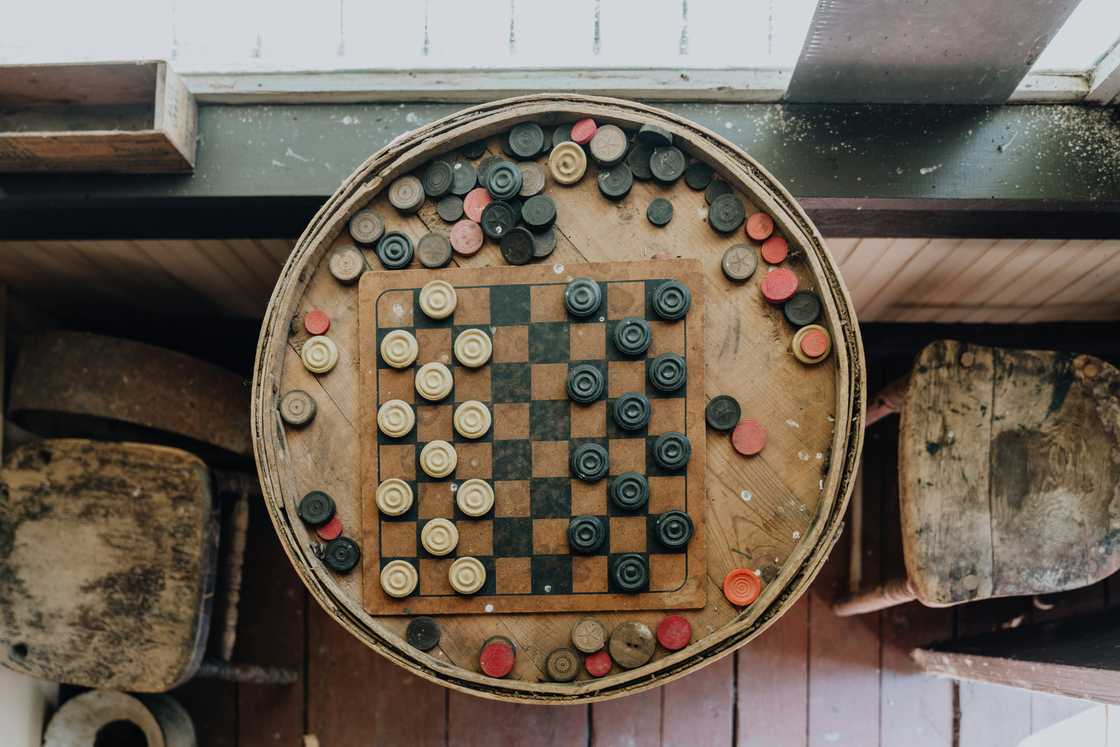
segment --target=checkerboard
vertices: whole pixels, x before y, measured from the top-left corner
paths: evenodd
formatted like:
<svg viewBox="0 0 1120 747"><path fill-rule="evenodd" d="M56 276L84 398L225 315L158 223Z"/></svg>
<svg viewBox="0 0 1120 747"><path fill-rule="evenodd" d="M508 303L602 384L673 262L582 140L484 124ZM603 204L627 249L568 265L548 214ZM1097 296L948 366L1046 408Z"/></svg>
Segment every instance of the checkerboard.
<svg viewBox="0 0 1120 747"><path fill-rule="evenodd" d="M372 614L415 614L700 608L705 604L705 475L703 285L700 263L692 259L648 262L429 270L366 273L361 280L359 318L364 606ZM647 591L626 594L612 589L608 569L614 555L638 552L649 558L650 582ZM596 364L606 376L607 397L588 406L569 401L565 389L569 366L578 363ZM609 537L599 555L573 555L566 537L570 517L587 514L606 518ZM637 512L621 511L607 499L611 477L629 470L647 475L651 492L647 507ZM647 384L647 361L664 351L685 355L689 380L681 391L665 394ZM671 278L684 282L692 290L692 308L684 320L662 322L651 309L651 296L659 284ZM604 296L600 314L585 320L568 316L562 299L566 283L576 275L599 282ZM609 449L610 476L590 485L570 475L569 450L591 440ZM618 429L609 413L614 398L628 391L645 392L653 406L648 428L632 433ZM610 338L614 325L632 315L650 321L653 341L645 356L630 359L615 350ZM686 510L694 522L694 537L684 551L668 551L655 540L654 519L668 509ZM693 447L687 470L665 473L652 459L654 437L671 430L686 433ZM455 387L444 401L429 403L414 392L415 367L437 360L451 366ZM483 329L493 340L492 361L477 370L458 365L451 348L456 335L467 328ZM492 409L493 425L486 437L473 441L457 435L451 423L455 404L478 399ZM492 483L496 498L494 508L481 518L466 517L456 506L453 493L461 481L477 477ZM420 287L436 278L455 286L459 302L452 317L438 321L427 318L417 304ZM415 407L416 427L404 438L388 438L376 428L376 408L389 399L402 399ZM401 370L391 368L379 358L380 340L393 329L406 329L418 339L417 366ZM418 538L425 522L439 516L453 520L459 530L459 546L450 556L427 555ZM379 573L386 562L399 559L413 564L419 574L419 590L403 600L390 597L380 588ZM447 479L430 478L419 468L418 457L424 444L439 438L454 444L459 466ZM388 478L401 478L413 486L413 507L399 518L381 515L375 503L376 485ZM449 564L465 554L480 559L487 572L485 587L472 596L457 595L448 582Z"/></svg>

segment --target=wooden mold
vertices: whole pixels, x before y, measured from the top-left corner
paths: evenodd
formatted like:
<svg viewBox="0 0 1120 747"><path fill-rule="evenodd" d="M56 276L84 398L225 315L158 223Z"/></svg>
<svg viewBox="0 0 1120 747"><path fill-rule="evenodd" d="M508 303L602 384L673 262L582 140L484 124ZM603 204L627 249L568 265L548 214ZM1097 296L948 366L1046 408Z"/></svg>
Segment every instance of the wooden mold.
<svg viewBox="0 0 1120 747"><path fill-rule="evenodd" d="M507 700L562 703L603 699L657 686L727 654L759 634L796 601L817 573L838 535L862 445L866 376L856 319L838 270L804 211L765 170L724 139L680 117L630 102L573 95L539 95L494 102L465 110L402 136L359 167L311 221L285 266L267 311L258 347L253 387L253 439L266 505L286 552L317 602L365 644L421 676L476 695ZM749 212L766 211L791 249L784 265L821 298L820 323L832 338L832 354L816 365L799 364L790 347L794 331L778 307L763 300L759 287L769 268L762 262L753 277L738 284L725 278L719 264L730 245L747 241L741 228L733 235L719 235L707 224L705 196L679 181L671 187L637 180L628 196L613 202L599 194L593 167L580 182L567 188L550 181L544 192L557 202L556 251L530 272L552 272L556 277L579 276L590 263L639 263L677 258L698 261L703 297L704 400L729 393L770 432L763 453L747 459L734 452L725 433L706 435L704 532L706 601L702 608L681 610L695 631L692 643L676 653L658 650L650 664L592 679L584 673L568 684L544 681L548 652L569 644L573 624L588 612L552 611L529 615L499 611L438 616L443 635L437 648L423 653L404 642L408 615L370 613L362 592L372 582L361 564L346 576L330 573L321 558L323 544L297 516L298 501L311 489L333 495L345 536L360 538L367 527L363 520L362 444L371 402L363 395L362 328L362 285L342 285L330 275L327 260L333 250L353 243L346 229L350 217L368 206L384 220L386 230L406 233L414 243L429 232L449 233L430 202L410 216L398 212L387 202L387 185L438 156L475 141L487 140L489 154L501 154L497 136L519 122L534 121L545 127L586 117L632 130L648 123L667 129L687 156L707 162L741 197ZM313 308L327 312L340 359L330 373L313 375L301 365L302 317ZM484 640L502 634L517 646L517 662L507 679L488 678L478 671L478 652ZM743 610L728 604L720 589L724 576L734 568L756 569L765 585L759 599ZM314 422L301 428L285 427L277 413L278 400L293 388L309 392L318 405ZM473 256L454 256L454 264L495 278L486 268L507 266L494 243L489 241ZM661 609L594 612L608 630L631 620L654 627L665 614ZM367 273L364 284L408 282L463 270L419 270ZM675 218L661 229L646 222L645 209L654 196L672 199ZM367 267L380 269L375 253L362 248Z"/></svg>
<svg viewBox="0 0 1120 747"><path fill-rule="evenodd" d="M0 172L104 172L141 173L192 172L196 153L197 108L193 97L166 62L21 65L0 67Z"/></svg>

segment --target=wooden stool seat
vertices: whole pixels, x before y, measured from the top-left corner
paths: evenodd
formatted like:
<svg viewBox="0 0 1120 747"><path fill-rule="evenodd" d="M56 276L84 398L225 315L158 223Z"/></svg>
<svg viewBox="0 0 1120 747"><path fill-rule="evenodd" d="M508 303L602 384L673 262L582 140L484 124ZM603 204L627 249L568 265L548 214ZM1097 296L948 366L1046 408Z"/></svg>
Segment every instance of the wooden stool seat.
<svg viewBox="0 0 1120 747"><path fill-rule="evenodd" d="M165 691L193 675L201 662L207 630L217 538L212 531L210 472L201 460L187 452L159 446L59 438L17 448L6 458L0 481L0 659L9 668L41 678L96 688L149 692Z"/></svg>
<svg viewBox="0 0 1120 747"><path fill-rule="evenodd" d="M1089 585L1109 576L1120 567L1120 492L1120 372L1108 363L1087 355L992 348L939 340L922 349L904 388L897 386L874 401L869 409L898 410L901 416L899 443L899 496L906 579L893 580L874 591L853 596L833 606L838 614L857 614L916 599L928 606L945 606L992 597L1053 593Z"/></svg>

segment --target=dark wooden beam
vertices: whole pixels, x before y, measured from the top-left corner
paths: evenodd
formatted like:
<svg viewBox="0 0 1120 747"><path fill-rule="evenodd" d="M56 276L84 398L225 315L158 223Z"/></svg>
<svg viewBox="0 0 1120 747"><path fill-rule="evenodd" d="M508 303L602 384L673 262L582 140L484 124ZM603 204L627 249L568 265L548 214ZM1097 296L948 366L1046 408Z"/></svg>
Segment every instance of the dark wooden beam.
<svg viewBox="0 0 1120 747"><path fill-rule="evenodd" d="M1083 618L1017 628L915 650L912 658L928 673L962 679L992 683L1120 705L1120 629L1116 625L1114 610Z"/></svg>
<svg viewBox="0 0 1120 747"><path fill-rule="evenodd" d="M800 198L826 235L1112 238L1120 236L1120 132L1114 108L1033 105L992 107L671 103L664 106L709 127L748 152ZM402 132L459 110L456 104L205 105L200 108L198 161L194 175L0 175L0 238L288 237L297 235L320 204L359 163Z"/></svg>

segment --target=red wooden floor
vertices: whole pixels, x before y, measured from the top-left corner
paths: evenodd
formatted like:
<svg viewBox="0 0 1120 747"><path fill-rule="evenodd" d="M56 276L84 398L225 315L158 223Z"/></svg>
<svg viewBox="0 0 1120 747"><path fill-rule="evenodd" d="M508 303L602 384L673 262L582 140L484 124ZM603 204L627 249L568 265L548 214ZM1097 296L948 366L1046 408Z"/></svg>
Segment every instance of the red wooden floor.
<svg viewBox="0 0 1120 747"><path fill-rule="evenodd" d="M300 745L305 734L314 734L322 747L385 745L767 745L1001 747L1087 707L1089 703L990 686L955 683L916 674L906 654L916 644L1074 613L1107 605L1109 588L1102 585L1041 600L1009 599L939 611L912 605L858 618L840 619L830 614L829 601L847 584L850 532L846 532L808 594L771 629L739 652L659 690L590 706L564 707L508 705L457 694L411 676L360 644L311 602L283 555L262 510L253 514L236 660L297 668L301 680L292 687L251 686L196 680L175 693L192 713L206 747ZM863 577L870 582L900 571L895 448L897 424L890 420L869 430L864 463Z"/></svg>

